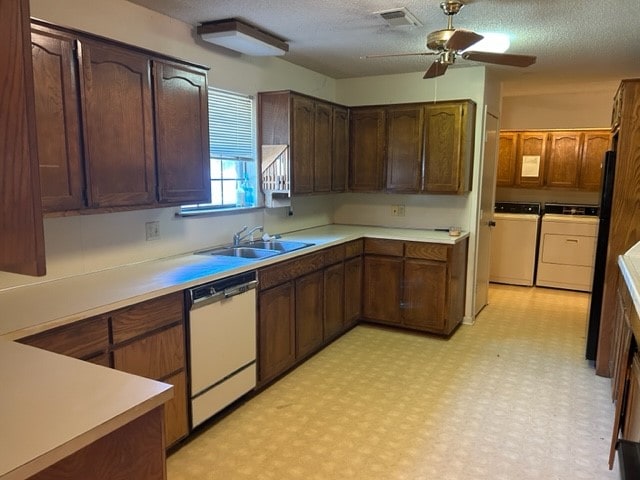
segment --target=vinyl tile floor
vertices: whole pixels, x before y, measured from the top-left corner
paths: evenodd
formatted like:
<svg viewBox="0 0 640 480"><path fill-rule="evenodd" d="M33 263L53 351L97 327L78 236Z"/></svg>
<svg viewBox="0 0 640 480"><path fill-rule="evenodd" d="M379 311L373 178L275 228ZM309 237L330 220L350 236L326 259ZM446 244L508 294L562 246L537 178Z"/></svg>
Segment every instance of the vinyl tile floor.
<svg viewBox="0 0 640 480"><path fill-rule="evenodd" d="M215 421L167 458L168 480L318 479L443 480L598 480L619 478L617 463L610 472L607 465L613 414L609 379L596 376L592 365L584 359L585 332L589 295L577 292L491 284L488 304L472 326L463 325L448 339L368 325L356 327L277 382L224 417Z"/></svg>

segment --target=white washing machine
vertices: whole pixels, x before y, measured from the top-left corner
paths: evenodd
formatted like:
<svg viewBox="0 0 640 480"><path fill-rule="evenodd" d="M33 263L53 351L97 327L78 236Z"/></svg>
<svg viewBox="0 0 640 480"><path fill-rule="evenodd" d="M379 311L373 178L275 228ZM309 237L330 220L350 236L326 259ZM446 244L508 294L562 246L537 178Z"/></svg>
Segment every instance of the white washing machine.
<svg viewBox="0 0 640 480"><path fill-rule="evenodd" d="M540 203L524 203L498 202L495 206L494 220L495 224L491 236L490 282L527 286L534 286L538 232L540 217Z"/></svg>
<svg viewBox="0 0 640 480"><path fill-rule="evenodd" d="M590 292L592 283L598 225L598 207L585 205L546 204L541 223L536 285L541 286Z"/></svg>

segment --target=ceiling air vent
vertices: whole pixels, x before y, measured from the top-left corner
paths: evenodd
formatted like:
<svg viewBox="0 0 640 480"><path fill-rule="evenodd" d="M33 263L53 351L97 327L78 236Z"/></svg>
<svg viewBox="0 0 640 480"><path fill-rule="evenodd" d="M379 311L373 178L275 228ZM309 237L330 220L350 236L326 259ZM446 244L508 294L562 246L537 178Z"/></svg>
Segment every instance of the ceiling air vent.
<svg viewBox="0 0 640 480"><path fill-rule="evenodd" d="M373 13L380 16L390 27L411 26L422 26L422 23L404 7L376 12Z"/></svg>

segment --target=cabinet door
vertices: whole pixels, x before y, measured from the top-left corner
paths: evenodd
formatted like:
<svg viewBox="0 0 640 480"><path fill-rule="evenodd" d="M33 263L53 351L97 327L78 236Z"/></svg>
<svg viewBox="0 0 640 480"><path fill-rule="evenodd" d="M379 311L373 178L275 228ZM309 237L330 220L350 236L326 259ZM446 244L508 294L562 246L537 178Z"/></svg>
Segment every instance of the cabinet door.
<svg viewBox="0 0 640 480"><path fill-rule="evenodd" d="M294 287L292 282L287 282L273 288L261 291L259 295L259 352L258 357L259 379L262 384L275 377L295 362L295 344Z"/></svg>
<svg viewBox="0 0 640 480"><path fill-rule="evenodd" d="M186 372L184 371L169 377L162 380L164 383L168 383L174 386L174 395L172 399L165 403L164 416L164 421L165 445L168 447L187 435L188 431L187 395L186 384Z"/></svg>
<svg viewBox="0 0 640 480"><path fill-rule="evenodd" d="M610 140L608 131L603 131L599 132L585 132L583 136L581 156L580 159L579 188L586 190L598 191L601 187L602 169L605 153L608 149Z"/></svg>
<svg viewBox="0 0 640 480"><path fill-rule="evenodd" d="M291 146L291 166L293 174L292 185L292 193L311 193L313 189L314 164L313 160L314 150L314 119L315 113L313 100L303 97L291 96L292 108L292 118L291 133L292 137Z"/></svg>
<svg viewBox="0 0 640 480"><path fill-rule="evenodd" d="M446 304L447 267L446 262L427 260L407 259L404 266L403 291L401 307L402 313L402 323L410 327L431 331L435 333L441 333L445 328Z"/></svg>
<svg viewBox="0 0 640 480"><path fill-rule="evenodd" d="M350 114L350 122L349 185L351 191L381 191L384 184L385 133L385 111L381 108L372 108L370 109L353 109Z"/></svg>
<svg viewBox="0 0 640 480"><path fill-rule="evenodd" d="M425 147L424 188L426 192L460 193L471 190L471 183L475 110L475 105L471 102L443 102L426 106L425 132Z"/></svg>
<svg viewBox="0 0 640 480"><path fill-rule="evenodd" d="M62 34L34 28L31 35L32 45L32 57L34 68L34 78L36 121L42 202L44 211L55 211L79 209L84 206L84 175L81 156L81 144L80 121L77 85L77 70L75 56L75 40Z"/></svg>
<svg viewBox="0 0 640 480"><path fill-rule="evenodd" d="M154 81L155 93L154 100L156 153L158 173L158 198L161 203L207 203L211 201L209 146L207 78L205 71L194 67L154 61Z"/></svg>
<svg viewBox="0 0 640 480"><path fill-rule="evenodd" d="M368 319L381 321L387 323L400 324L401 320L400 316L402 261L402 257L365 256L364 264L363 291L363 316Z"/></svg>
<svg viewBox="0 0 640 480"><path fill-rule="evenodd" d="M509 187L514 185L514 181L516 165L517 133L508 133L500 133L499 138L499 150L498 163L496 175L496 186Z"/></svg>
<svg viewBox="0 0 640 480"><path fill-rule="evenodd" d="M349 156L349 116L348 109L334 106L333 109L333 141L332 164L332 171L331 190L335 192L345 192L347 185L347 176Z"/></svg>
<svg viewBox="0 0 640 480"><path fill-rule="evenodd" d="M421 187L423 156L424 108L420 106L408 106L404 107L391 107L387 109L387 167L386 186L387 190L402 192L418 192Z"/></svg>
<svg viewBox="0 0 640 480"><path fill-rule="evenodd" d="M89 204L93 207L103 207L151 204L155 203L156 179L154 151L150 61L147 57L116 47L87 42L80 45L81 50L82 76L81 75L86 171L89 188Z"/></svg>
<svg viewBox="0 0 640 480"><path fill-rule="evenodd" d="M299 359L304 357L316 349L322 344L323 338L323 271L318 271L299 278L295 281L295 313L296 335L296 358Z"/></svg>
<svg viewBox="0 0 640 480"><path fill-rule="evenodd" d="M547 154L546 186L550 187L571 188L577 187L578 183L578 176L580 161L580 154L581 134L578 132L553 132L549 134L549 150Z"/></svg>
<svg viewBox="0 0 640 480"><path fill-rule="evenodd" d="M36 132L34 127L35 111L33 100L33 78L29 31L29 0L3 0L0 4L0 96L0 169L2 173L0 193L1 218L0 223L0 270L31 275L45 275L44 237L41 205Z"/></svg>
<svg viewBox="0 0 640 480"><path fill-rule="evenodd" d="M324 339L328 340L334 337L343 330L345 314L345 269L343 263L338 263L325 269L324 274Z"/></svg>
<svg viewBox="0 0 640 480"><path fill-rule="evenodd" d="M345 305L344 309L345 321L347 327L358 321L361 315L362 297L362 280L363 264L362 257L359 256L345 261L344 268L344 285L345 289L344 298Z"/></svg>
<svg viewBox="0 0 640 480"><path fill-rule="evenodd" d="M332 168L332 147L333 127L332 129L333 114L332 107L326 103L315 102L314 143L314 154L313 158L314 172L314 192L327 192L331 191Z"/></svg>
<svg viewBox="0 0 640 480"><path fill-rule="evenodd" d="M544 132L521 132L518 138L518 144L516 166L516 186L525 187L539 188L543 186L544 173L546 156L546 146L547 134Z"/></svg>

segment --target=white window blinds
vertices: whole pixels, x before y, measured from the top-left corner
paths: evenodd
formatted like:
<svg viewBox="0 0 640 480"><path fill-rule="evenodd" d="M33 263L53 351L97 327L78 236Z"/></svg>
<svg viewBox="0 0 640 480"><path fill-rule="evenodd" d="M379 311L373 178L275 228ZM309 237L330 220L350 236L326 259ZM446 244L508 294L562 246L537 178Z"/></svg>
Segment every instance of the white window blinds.
<svg viewBox="0 0 640 480"><path fill-rule="evenodd" d="M247 161L255 160L254 150L253 115L253 104L252 97L222 90L210 88L208 97L209 119L210 117L209 128L210 152L211 158L224 160Z"/></svg>

